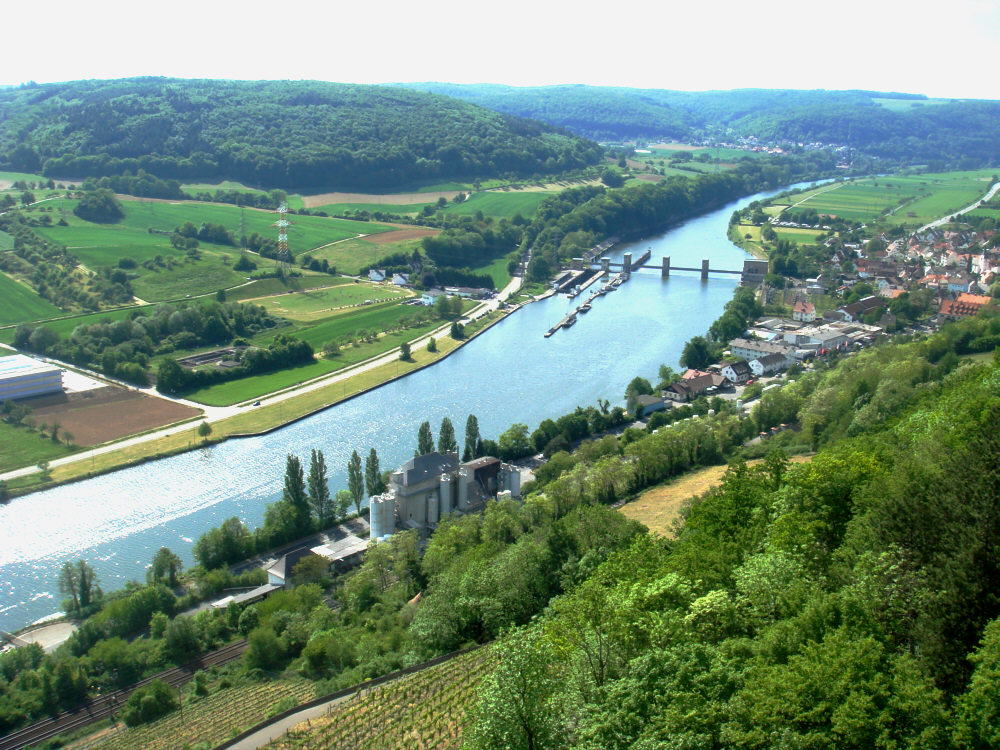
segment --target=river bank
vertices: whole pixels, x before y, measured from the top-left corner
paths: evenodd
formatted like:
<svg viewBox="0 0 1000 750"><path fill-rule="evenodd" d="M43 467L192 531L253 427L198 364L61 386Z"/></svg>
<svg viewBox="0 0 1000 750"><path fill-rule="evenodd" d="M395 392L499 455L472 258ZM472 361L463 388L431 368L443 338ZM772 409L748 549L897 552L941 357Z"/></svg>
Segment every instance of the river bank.
<svg viewBox="0 0 1000 750"><path fill-rule="evenodd" d="M218 420L189 419L161 430L152 431L50 462L48 481L36 467L14 470L0 476L7 483L11 498L103 475L120 469L218 444L227 440L262 436L307 418L440 362L505 318L531 301L479 313L466 324L464 338L457 340L443 334L444 328L419 338L411 343L411 359L405 362L398 359L398 349L341 372L279 391L259 399L260 406L247 406L248 411ZM503 291L505 299L521 288L516 277ZM208 436L199 435L198 428L206 421L210 422L211 432ZM435 335L437 352L427 352L426 343Z"/></svg>

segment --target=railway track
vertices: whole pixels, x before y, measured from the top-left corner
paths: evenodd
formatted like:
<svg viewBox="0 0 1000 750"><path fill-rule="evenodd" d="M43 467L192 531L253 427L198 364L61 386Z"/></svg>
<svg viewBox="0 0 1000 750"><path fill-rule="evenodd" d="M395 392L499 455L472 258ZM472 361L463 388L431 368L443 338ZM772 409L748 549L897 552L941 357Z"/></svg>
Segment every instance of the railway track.
<svg viewBox="0 0 1000 750"><path fill-rule="evenodd" d="M97 721L107 718L120 710L132 692L158 679L163 681L175 688L182 686L192 679L195 672L212 666L223 665L240 657L247 647L247 640L240 640L202 656L183 665L169 669L140 681L128 687L93 699L69 711L61 711L50 719L40 721L0 738L0 750L19 750L45 741L61 734L68 734Z"/></svg>

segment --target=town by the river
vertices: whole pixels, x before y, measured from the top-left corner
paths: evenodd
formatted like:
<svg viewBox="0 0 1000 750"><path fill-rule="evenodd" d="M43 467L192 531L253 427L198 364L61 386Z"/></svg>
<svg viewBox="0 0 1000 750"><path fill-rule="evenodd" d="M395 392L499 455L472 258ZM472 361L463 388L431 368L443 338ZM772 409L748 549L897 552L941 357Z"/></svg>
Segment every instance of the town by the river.
<svg viewBox="0 0 1000 750"><path fill-rule="evenodd" d="M494 438L516 421L534 428L540 421L604 399L621 404L626 384L637 374L654 380L661 362L676 368L686 339L706 331L730 298L739 278L714 274L704 283L696 273L676 272L663 281L657 268L638 272L618 290L595 300L591 311L573 326L545 339L544 333L581 302L559 295L525 306L438 364L264 436L239 439L18 498L0 508L0 629L12 631L59 611L58 570L66 560L86 559L96 570L104 591L116 590L130 580L142 580L154 552L165 545L191 565L193 542L206 530L235 515L252 526L261 523L266 505L279 498L287 453L306 458L313 447L325 452L333 492L346 486L346 464L353 449L364 455L374 446L385 470L413 456L419 424L429 420L435 432L443 417L450 417L460 434L469 413L477 416L482 436ZM658 266L661 256L671 256L673 265L696 267L707 257L713 268L740 269L746 254L725 237L729 218L735 208L775 193L754 195L682 224L661 235L614 248L611 258L652 249L651 265Z"/></svg>

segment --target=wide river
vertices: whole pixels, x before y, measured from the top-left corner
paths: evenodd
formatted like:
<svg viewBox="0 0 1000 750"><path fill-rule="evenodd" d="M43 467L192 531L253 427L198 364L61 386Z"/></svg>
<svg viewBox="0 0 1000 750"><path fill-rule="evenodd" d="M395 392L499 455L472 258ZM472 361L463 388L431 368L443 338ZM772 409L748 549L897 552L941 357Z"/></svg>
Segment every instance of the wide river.
<svg viewBox="0 0 1000 750"><path fill-rule="evenodd" d="M419 424L428 419L436 436L443 416L451 418L461 445L466 417L475 413L483 436L494 439L513 422L523 422L533 430L540 421L604 399L623 404L625 385L638 374L654 381L661 362L677 368L683 345L692 335L704 333L729 299L739 277L715 275L703 283L698 274L677 272L662 281L658 271L642 270L618 290L598 299L575 326L544 339L543 333L581 302L560 295L526 306L434 366L262 437L235 440L16 499L0 509L0 630L14 630L59 610L58 570L66 560L86 559L96 570L104 591L120 588L129 580L142 580L154 552L165 545L191 564L193 541L208 528L236 515L252 526L261 523L266 505L280 496L287 453L307 460L312 447L324 451L333 493L346 486L346 464L353 449L364 457L375 446L383 469L396 466L413 455ZM774 193L761 193L680 225L664 234L614 249L613 258L631 250L635 257L651 246L653 265L669 254L673 265L700 267L701 258L709 258L713 268L740 269L746 254L726 239L727 222L734 208Z"/></svg>

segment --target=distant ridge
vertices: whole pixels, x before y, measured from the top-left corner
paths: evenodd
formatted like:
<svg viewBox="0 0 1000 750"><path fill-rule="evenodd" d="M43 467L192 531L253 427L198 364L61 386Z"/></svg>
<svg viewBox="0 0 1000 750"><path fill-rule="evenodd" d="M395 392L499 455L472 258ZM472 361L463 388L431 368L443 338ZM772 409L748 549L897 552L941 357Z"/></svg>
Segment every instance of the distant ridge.
<svg viewBox="0 0 1000 750"><path fill-rule="evenodd" d="M164 179L189 180L223 178L268 187L392 190L428 182L556 174L598 162L600 151L596 145L559 128L429 93L394 87L303 81L230 81L157 78L136 78L27 85L0 90L0 168L72 177L112 175L142 169Z"/></svg>

